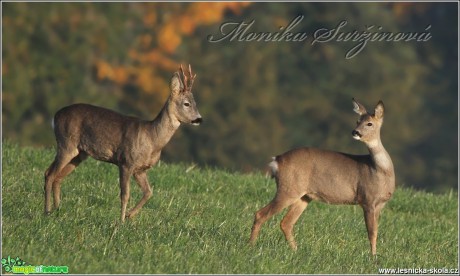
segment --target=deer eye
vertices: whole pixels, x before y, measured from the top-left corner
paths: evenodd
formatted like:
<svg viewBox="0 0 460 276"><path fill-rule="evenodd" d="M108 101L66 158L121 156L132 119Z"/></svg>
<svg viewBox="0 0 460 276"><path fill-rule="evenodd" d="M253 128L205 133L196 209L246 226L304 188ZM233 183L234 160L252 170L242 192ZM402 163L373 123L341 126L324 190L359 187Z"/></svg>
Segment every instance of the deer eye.
<svg viewBox="0 0 460 276"><path fill-rule="evenodd" d="M190 103L189 102L185 102L184 105L184 106L189 107L190 105Z"/></svg>
<svg viewBox="0 0 460 276"><path fill-rule="evenodd" d="M368 122L370 123L367 123L367 126L372 126L372 123Z"/></svg>

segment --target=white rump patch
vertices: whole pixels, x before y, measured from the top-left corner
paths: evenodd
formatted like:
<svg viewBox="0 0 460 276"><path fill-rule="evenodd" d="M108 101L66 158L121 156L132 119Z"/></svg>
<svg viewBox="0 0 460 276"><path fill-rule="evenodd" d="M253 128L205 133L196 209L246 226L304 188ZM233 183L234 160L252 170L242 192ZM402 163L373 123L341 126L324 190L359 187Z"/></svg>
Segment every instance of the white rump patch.
<svg viewBox="0 0 460 276"><path fill-rule="evenodd" d="M277 162L275 157L272 157L272 161L268 164L269 168L270 168L272 177L275 177L277 175L279 167L278 169L278 162Z"/></svg>

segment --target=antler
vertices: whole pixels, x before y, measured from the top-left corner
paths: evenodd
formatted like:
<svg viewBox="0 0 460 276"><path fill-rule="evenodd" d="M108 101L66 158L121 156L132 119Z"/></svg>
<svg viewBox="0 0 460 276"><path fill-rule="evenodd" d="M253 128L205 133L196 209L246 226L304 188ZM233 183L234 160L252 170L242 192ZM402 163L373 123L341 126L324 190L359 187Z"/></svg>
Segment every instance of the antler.
<svg viewBox="0 0 460 276"><path fill-rule="evenodd" d="M187 77L187 76L184 72L182 65L180 65L180 70L182 74L183 78L184 89L187 90L191 90L194 80L196 76L196 74L194 75L192 75L191 65L189 63L188 73L189 77ZM190 76L190 80L189 78Z"/></svg>
<svg viewBox="0 0 460 276"><path fill-rule="evenodd" d="M191 65L189 63L189 73L191 78L190 83L190 90L192 86L195 78L196 76L196 74L192 75Z"/></svg>

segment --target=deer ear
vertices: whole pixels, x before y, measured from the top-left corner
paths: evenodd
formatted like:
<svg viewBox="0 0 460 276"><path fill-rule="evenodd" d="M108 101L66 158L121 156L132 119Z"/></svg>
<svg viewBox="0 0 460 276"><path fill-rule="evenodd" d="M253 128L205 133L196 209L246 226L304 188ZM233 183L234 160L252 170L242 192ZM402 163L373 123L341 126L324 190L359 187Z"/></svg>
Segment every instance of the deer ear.
<svg viewBox="0 0 460 276"><path fill-rule="evenodd" d="M382 101L379 101L375 108L375 109L374 113L376 118L380 119L384 117L384 105Z"/></svg>
<svg viewBox="0 0 460 276"><path fill-rule="evenodd" d="M178 94L182 91L184 87L180 78L179 74L176 71L173 76L171 80L170 87L172 95L173 94Z"/></svg>
<svg viewBox="0 0 460 276"><path fill-rule="evenodd" d="M357 114L362 115L367 113L367 112L364 106L358 102L353 98L352 101L353 105L353 109Z"/></svg>

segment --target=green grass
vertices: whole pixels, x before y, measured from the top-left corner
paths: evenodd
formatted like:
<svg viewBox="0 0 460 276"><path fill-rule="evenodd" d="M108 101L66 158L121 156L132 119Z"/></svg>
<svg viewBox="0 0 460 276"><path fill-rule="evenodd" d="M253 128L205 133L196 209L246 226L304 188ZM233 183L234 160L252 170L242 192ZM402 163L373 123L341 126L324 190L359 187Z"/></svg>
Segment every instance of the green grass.
<svg viewBox="0 0 460 276"><path fill-rule="evenodd" d="M61 209L47 217L43 213L43 173L54 158L54 149L42 149L22 148L10 142L3 142L2 202L2 256L19 257L31 265L66 265L71 273L95 273L228 274L253 274L364 273L378 273L378 268L458 268L458 192L439 195L398 188L393 197L383 210L379 225L378 256L376 260L369 256L369 247L362 212L359 206L332 206L312 201L296 225L295 232L299 248L297 252L291 251L279 227L282 214L277 215L263 226L257 243L253 248L247 245L254 213L270 201L275 193L275 183L259 174L237 174L215 169L195 167L187 172L188 164L162 164L149 170L149 179L153 187L154 195L135 218L119 226L120 205L117 166L89 159L63 181ZM132 180L130 207L142 196L140 190Z"/></svg>

